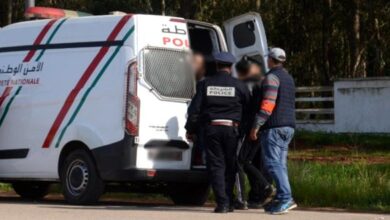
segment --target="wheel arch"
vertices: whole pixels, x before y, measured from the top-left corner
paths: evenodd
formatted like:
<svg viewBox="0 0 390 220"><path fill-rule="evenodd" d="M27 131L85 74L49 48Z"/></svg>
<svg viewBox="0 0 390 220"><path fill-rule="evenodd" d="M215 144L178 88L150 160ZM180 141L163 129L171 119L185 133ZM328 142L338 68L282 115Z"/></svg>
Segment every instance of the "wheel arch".
<svg viewBox="0 0 390 220"><path fill-rule="evenodd" d="M104 192L105 185L104 180L101 179L99 171L96 165L96 161L94 157L92 152L86 144L80 141L71 141L65 145L61 151L59 159L58 168L59 177L62 184L62 191L66 201L67 201L71 204L81 205L92 204L96 203ZM85 166L88 166L87 181L84 177L80 183L76 190L80 190L76 194L72 193L74 188L70 189L68 184L70 180L68 179L66 167L68 163L66 158L72 157L72 163L80 158L85 161ZM72 154L72 152L77 152L76 154ZM82 186L82 188L78 188Z"/></svg>
<svg viewBox="0 0 390 220"><path fill-rule="evenodd" d="M84 142L80 141L71 141L64 145L64 146L61 151L58 162L58 166L57 171L60 178L61 178L61 170L65 160L69 154L76 150L83 150L88 153L91 157L96 167L96 161L91 151L87 145Z"/></svg>

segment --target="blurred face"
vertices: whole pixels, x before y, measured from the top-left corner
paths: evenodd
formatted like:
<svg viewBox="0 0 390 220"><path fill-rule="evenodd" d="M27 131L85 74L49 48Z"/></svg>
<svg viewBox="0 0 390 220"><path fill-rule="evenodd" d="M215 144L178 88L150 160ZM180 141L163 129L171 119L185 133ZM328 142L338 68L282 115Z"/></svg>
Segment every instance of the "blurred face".
<svg viewBox="0 0 390 220"><path fill-rule="evenodd" d="M256 65L257 64L252 64L250 68L249 67L248 77L252 78L255 77L259 77L261 74L261 70L260 66Z"/></svg>
<svg viewBox="0 0 390 220"><path fill-rule="evenodd" d="M247 73L238 73L238 77L240 80L244 80L252 78L256 78L261 76L261 67L255 64L251 64L249 68Z"/></svg>
<svg viewBox="0 0 390 220"><path fill-rule="evenodd" d="M202 55L198 54L194 54L193 59L192 66L193 64L193 69L195 73L196 80L199 80L203 78L205 74L206 70L205 69L205 64L204 57Z"/></svg>

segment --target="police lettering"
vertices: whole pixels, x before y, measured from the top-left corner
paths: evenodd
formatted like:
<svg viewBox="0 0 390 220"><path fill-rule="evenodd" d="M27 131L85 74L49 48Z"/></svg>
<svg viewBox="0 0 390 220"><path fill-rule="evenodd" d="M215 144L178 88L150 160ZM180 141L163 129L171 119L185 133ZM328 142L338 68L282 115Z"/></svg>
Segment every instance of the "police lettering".
<svg viewBox="0 0 390 220"><path fill-rule="evenodd" d="M212 86L208 86L207 89L207 96L211 96L228 97L235 97L235 88L233 87L226 87Z"/></svg>
<svg viewBox="0 0 390 220"><path fill-rule="evenodd" d="M189 47L189 43L187 39L183 40L184 39L177 38L163 37L163 44L166 45L172 45L178 47L183 47L181 46Z"/></svg>

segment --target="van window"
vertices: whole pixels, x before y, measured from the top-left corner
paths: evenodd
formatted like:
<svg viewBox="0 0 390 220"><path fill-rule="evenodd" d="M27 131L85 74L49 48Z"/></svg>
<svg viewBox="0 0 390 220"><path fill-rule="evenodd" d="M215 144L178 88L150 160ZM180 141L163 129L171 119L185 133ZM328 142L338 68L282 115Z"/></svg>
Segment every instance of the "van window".
<svg viewBox="0 0 390 220"><path fill-rule="evenodd" d="M243 48L248 47L254 45L256 41L255 30L255 25L253 21L246 21L248 22L241 23L237 25L233 28L233 33L234 41L235 45L239 48Z"/></svg>
<svg viewBox="0 0 390 220"><path fill-rule="evenodd" d="M144 61L143 63L145 80L162 99L177 99L186 100L191 99L195 92L195 78L190 63L190 56L189 52L164 49L160 48L147 48L143 50L143 57Z"/></svg>
<svg viewBox="0 0 390 220"><path fill-rule="evenodd" d="M206 76L213 75L216 71L215 61L213 63L213 54L217 53L221 51L221 43L217 33L216 29L211 26L189 23L188 24L189 35L190 41L191 49L196 52L200 53L205 56L206 62Z"/></svg>
<svg viewBox="0 0 390 220"><path fill-rule="evenodd" d="M215 30L207 27L205 27L198 25L190 25L189 23L189 34L191 49L194 51L201 53L205 55L211 55L220 51L219 45L219 41Z"/></svg>

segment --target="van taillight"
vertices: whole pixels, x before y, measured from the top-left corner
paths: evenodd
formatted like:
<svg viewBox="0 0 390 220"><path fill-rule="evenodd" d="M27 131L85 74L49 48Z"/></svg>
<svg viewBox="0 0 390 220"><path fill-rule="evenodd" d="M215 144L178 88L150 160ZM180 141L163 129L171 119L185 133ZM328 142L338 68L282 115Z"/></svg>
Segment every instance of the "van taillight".
<svg viewBox="0 0 390 220"><path fill-rule="evenodd" d="M139 119L140 101L138 97L137 96L137 78L138 76L137 63L135 62L130 65L128 70L127 89L127 95L126 116L126 127L127 131L130 135L137 136L139 132Z"/></svg>
<svg viewBox="0 0 390 220"><path fill-rule="evenodd" d="M134 96L130 96L128 100L127 107L126 126L128 131L130 135L138 135L139 126L139 102L140 104L138 97Z"/></svg>

